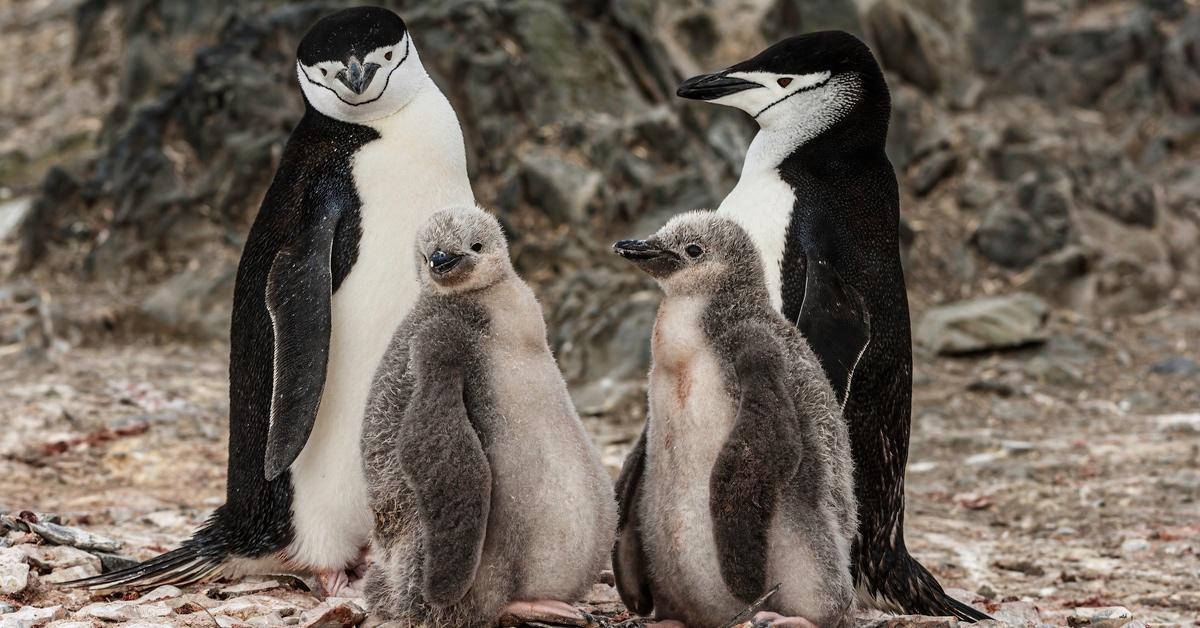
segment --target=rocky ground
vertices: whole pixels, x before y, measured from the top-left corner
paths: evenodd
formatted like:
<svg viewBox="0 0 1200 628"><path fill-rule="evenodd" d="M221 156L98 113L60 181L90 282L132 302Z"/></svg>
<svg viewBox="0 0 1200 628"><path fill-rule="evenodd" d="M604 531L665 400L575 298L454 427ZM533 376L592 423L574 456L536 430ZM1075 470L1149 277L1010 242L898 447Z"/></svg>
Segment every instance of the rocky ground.
<svg viewBox="0 0 1200 628"><path fill-rule="evenodd" d="M1200 7L1194 0L754 0L735 2L619 0L599 2L447 0L393 3L411 26L423 59L461 114L477 198L506 224L518 268L537 290L573 397L614 473L639 427L656 289L606 252L611 240L651 232L675 211L715 205L732 184L753 128L744 115L672 97L678 79L738 61L785 34L822 28L844 28L866 37L884 65L894 97L889 152L902 184L903 249L914 323L914 420L908 474L907 544L944 583L1009 625L1196 624L1200 616ZM280 577L94 598L53 583L151 556L184 538L223 499L228 307L240 244L300 106L291 74L291 49L308 24L340 1L0 0L0 57L39 60L0 74L0 509L0 628L49 624L346 625L361 619L360 600L319 602L300 579ZM607 622L623 618L610 585L600 582L586 607ZM860 624L945 624L864 614Z"/></svg>

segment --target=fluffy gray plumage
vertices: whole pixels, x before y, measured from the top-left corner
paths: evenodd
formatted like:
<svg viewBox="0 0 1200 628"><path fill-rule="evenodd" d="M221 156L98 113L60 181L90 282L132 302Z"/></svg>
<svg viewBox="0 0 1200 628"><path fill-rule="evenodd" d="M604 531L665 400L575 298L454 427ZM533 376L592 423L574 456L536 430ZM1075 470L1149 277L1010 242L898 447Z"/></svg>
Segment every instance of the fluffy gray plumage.
<svg viewBox="0 0 1200 628"><path fill-rule="evenodd" d="M376 522L373 540L375 561L368 575L365 593L374 616L401 626L481 626L493 624L504 606L514 600L578 600L596 580L611 546L616 514L611 483L575 411L549 348L540 308L532 292L512 268L501 227L493 217L478 208L458 208L437 212L417 234L422 291L417 304L397 331L375 377L365 419L362 446L370 499ZM437 250L460 258L450 270L430 268Z"/></svg>
<svg viewBox="0 0 1200 628"><path fill-rule="evenodd" d="M783 615L804 617L822 627L848 624L855 595L849 561L857 521L849 440L832 388L803 335L771 306L758 253L748 235L734 222L710 212L693 212L676 217L648 240L619 242L616 250L657 279L665 291L653 334L648 418L644 433L626 462L616 488L620 505L618 538L613 557L618 587L626 604L639 613L683 621L691 628L721 625L777 583L782 586L763 608Z"/></svg>

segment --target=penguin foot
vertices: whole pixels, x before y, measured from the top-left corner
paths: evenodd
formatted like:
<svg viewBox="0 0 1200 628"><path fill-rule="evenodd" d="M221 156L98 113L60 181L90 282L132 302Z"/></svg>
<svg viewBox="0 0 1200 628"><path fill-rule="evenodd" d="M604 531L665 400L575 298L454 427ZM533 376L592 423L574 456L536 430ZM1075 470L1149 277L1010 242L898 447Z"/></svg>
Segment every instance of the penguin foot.
<svg viewBox="0 0 1200 628"><path fill-rule="evenodd" d="M373 561L372 557L370 553L369 546L364 546L361 550L358 558L347 570L353 585L357 585L365 577L367 572Z"/></svg>
<svg viewBox="0 0 1200 628"><path fill-rule="evenodd" d="M751 628L818 628L815 624L801 617L786 617L776 613L764 611L756 614L752 621L742 625Z"/></svg>
<svg viewBox="0 0 1200 628"><path fill-rule="evenodd" d="M318 592L321 597L362 597L362 592L354 586L357 582L352 583L349 572L342 570L329 571L317 573Z"/></svg>
<svg viewBox="0 0 1200 628"><path fill-rule="evenodd" d="M687 628L683 622L676 620L667 619L667 620L656 621L644 624L644 628Z"/></svg>
<svg viewBox="0 0 1200 628"><path fill-rule="evenodd" d="M516 626L525 623L539 622L555 625L578 626L588 626L593 625L590 617L572 605L558 600L537 600L533 601L514 601L502 608L500 626Z"/></svg>

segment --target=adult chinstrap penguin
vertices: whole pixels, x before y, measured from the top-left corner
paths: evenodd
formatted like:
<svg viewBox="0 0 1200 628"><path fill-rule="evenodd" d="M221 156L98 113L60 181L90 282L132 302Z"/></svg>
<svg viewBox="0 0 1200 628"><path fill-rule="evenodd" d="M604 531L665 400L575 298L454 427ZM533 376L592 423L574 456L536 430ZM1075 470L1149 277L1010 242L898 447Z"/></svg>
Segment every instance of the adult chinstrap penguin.
<svg viewBox="0 0 1200 628"><path fill-rule="evenodd" d="M866 603L887 610L979 620L988 616L946 595L934 577L907 553L903 536L904 486L911 413L911 343L909 314L898 240L899 202L895 173L884 152L891 101L882 72L867 46L849 33L827 30L781 40L753 58L716 73L689 78L678 87L679 96L744 109L761 127L750 145L739 181L718 209L739 222L751 234L763 257L772 304L805 333L842 403L852 442L860 523L853 564L861 598Z"/></svg>
<svg viewBox="0 0 1200 628"><path fill-rule="evenodd" d="M598 579L612 545L616 509L610 479L575 410L548 344L540 307L532 292L513 270L498 220L480 209L469 207L439 211L418 234L416 260L423 290L417 305L396 332L374 380L362 440L364 465L375 522L372 562L365 591L374 618L402 625L479 627L494 625L502 614L529 621L581 620L583 615L570 604L583 596Z"/></svg>
<svg viewBox="0 0 1200 628"><path fill-rule="evenodd" d="M249 234L238 269L232 315L230 366L230 436L226 503L181 547L132 568L73 583L96 589L183 583L250 572L296 571L317 573L325 592L339 592L360 567L372 524L360 458L359 438L371 378L391 336L417 298L416 270L409 264L415 229L437 210L450 204L473 204L461 130L452 107L424 69L403 19L387 9L363 7L336 12L315 23L298 47L296 69L307 109L288 141L278 169Z"/></svg>
<svg viewBox="0 0 1200 628"><path fill-rule="evenodd" d="M720 627L776 586L765 600L755 624L829 627L849 625L855 595L850 566L851 546L856 529L853 472L847 431L833 389L800 331L772 308L756 246L737 222L710 212L694 212L675 217L648 240L617 242L615 251L655 278L666 292L653 331L647 422L642 435L623 466L617 490L620 506L619 532L612 560L618 588L627 606L639 613L684 622L691 628Z"/></svg>

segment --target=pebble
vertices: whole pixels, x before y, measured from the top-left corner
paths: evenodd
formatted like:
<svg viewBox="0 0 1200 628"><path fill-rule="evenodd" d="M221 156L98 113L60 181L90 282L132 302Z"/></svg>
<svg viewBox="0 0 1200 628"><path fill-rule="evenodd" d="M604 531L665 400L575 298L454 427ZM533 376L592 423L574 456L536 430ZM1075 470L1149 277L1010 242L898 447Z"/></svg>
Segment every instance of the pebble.
<svg viewBox="0 0 1200 628"><path fill-rule="evenodd" d="M23 592L27 587L29 583L29 574L30 568L28 564L23 562L5 561L0 561L0 594L13 595Z"/></svg>
<svg viewBox="0 0 1200 628"><path fill-rule="evenodd" d="M75 567L85 567L91 572L85 575L95 575L101 572L102 564L100 559L91 553L69 546L47 546L27 544L18 546L25 554L27 562L41 571L51 571Z"/></svg>
<svg viewBox="0 0 1200 628"><path fill-rule="evenodd" d="M182 590L177 587L170 585L162 585L144 594L135 601L138 603L148 603L161 601L181 597L183 594Z"/></svg>
<svg viewBox="0 0 1200 628"><path fill-rule="evenodd" d="M1151 547L1147 540L1139 538L1130 538L1121 543L1120 551L1125 554L1130 554L1142 552L1147 550Z"/></svg>
<svg viewBox="0 0 1200 628"><path fill-rule="evenodd" d="M1033 603L1024 601L1003 602L996 610L991 613L993 618L1004 624L1020 626L1035 626L1042 623L1038 609Z"/></svg>
<svg viewBox="0 0 1200 628"><path fill-rule="evenodd" d="M142 604L135 602L92 603L82 608L77 613L81 616L110 621L132 621L150 619L170 616L172 612L171 608L164 604L158 603Z"/></svg>
<svg viewBox="0 0 1200 628"><path fill-rule="evenodd" d="M280 581L273 580L255 581L248 581L221 588L216 594L220 597L230 597L269 590L280 587Z"/></svg>
<svg viewBox="0 0 1200 628"><path fill-rule="evenodd" d="M99 575L99 570L86 565L78 565L76 566L58 569L47 575L40 578L43 582L56 584L93 576Z"/></svg>
<svg viewBox="0 0 1200 628"><path fill-rule="evenodd" d="M1189 413L1187 414L1177 414L1161 415L1155 418L1159 429L1167 432L1200 434L1200 413Z"/></svg>
<svg viewBox="0 0 1200 628"><path fill-rule="evenodd" d="M94 628L94 624L89 621L60 620L47 625L47 628ZM128 624L123 625L127 626Z"/></svg>
<svg viewBox="0 0 1200 628"><path fill-rule="evenodd" d="M1076 608L1074 614L1068 618L1068 626L1092 626L1104 628L1117 628L1130 622L1134 615L1125 607L1115 606L1113 607L1098 607Z"/></svg>
<svg viewBox="0 0 1200 628"><path fill-rule="evenodd" d="M60 605L42 608L27 606L15 612L0 615L0 628L35 628L64 617L66 613L64 608Z"/></svg>
<svg viewBox="0 0 1200 628"><path fill-rule="evenodd" d="M95 550L107 552L114 552L120 550L121 544L117 541L79 529L48 522L35 523L31 522L25 522L31 531L37 534L47 541L57 545L65 545L87 550Z"/></svg>
<svg viewBox="0 0 1200 628"><path fill-rule="evenodd" d="M327 600L318 606L305 613L302 618L302 628L342 628L357 625L367 617L363 608L354 602L347 600L337 601Z"/></svg>

